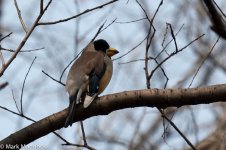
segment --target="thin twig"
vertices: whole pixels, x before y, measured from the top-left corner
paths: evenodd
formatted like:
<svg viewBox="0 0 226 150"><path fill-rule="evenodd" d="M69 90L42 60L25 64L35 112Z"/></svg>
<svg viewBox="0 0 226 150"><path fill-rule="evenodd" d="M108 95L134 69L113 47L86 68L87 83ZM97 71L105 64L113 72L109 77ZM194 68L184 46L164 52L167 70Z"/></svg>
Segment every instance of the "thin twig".
<svg viewBox="0 0 226 150"><path fill-rule="evenodd" d="M180 135L187 143L193 150L197 150L193 145L187 138L178 128L173 122L169 119L168 118L161 109L158 108L158 109L162 115L162 117L166 119L170 124Z"/></svg>
<svg viewBox="0 0 226 150"><path fill-rule="evenodd" d="M10 33L0 39L0 42L4 40L5 38L10 37L10 35L14 32L10 32Z"/></svg>
<svg viewBox="0 0 226 150"><path fill-rule="evenodd" d="M109 27L114 23L116 23L114 22L118 19L116 18L104 28L100 31L100 33L107 29Z"/></svg>
<svg viewBox="0 0 226 150"><path fill-rule="evenodd" d="M13 99L18 112L21 114L22 114L17 104L14 94L13 90L11 90Z"/></svg>
<svg viewBox="0 0 226 150"><path fill-rule="evenodd" d="M5 65L4 57L2 53L1 46L0 47L0 56L2 63L2 67L6 66Z"/></svg>
<svg viewBox="0 0 226 150"><path fill-rule="evenodd" d="M166 50L166 49L173 40L172 38L163 48L160 53L155 57L158 58L162 53L163 52L165 51L167 54L168 55L169 55ZM177 36L182 29L184 25L183 23L182 25L178 31L176 32L175 37ZM163 40L164 40L164 39L163 38Z"/></svg>
<svg viewBox="0 0 226 150"><path fill-rule="evenodd" d="M39 51L45 49L45 47L43 47L41 48L33 49L21 50L20 53L23 52L28 52ZM2 51L13 52L15 52L15 50L5 48L1 48Z"/></svg>
<svg viewBox="0 0 226 150"><path fill-rule="evenodd" d="M27 73L26 74L24 79L22 89L20 102L21 106L20 108L22 116L23 114L23 96L24 88L27 77L34 62L37 57L35 55L35 57L32 62L29 68Z"/></svg>
<svg viewBox="0 0 226 150"><path fill-rule="evenodd" d="M85 145L87 145L87 142L84 128L83 121L80 121L80 122L82 133L84 144Z"/></svg>
<svg viewBox="0 0 226 150"><path fill-rule="evenodd" d="M120 59L125 56L132 52L134 50L142 44L147 38L147 35L143 40L136 45L130 50L124 54L114 59L111 59L114 61L118 59Z"/></svg>
<svg viewBox="0 0 226 150"><path fill-rule="evenodd" d="M32 33L36 27L39 21L42 17L43 15L50 5L52 1L53 0L49 0L49 1L44 10L43 9L43 13L39 14L38 17L37 17L29 31L27 32L25 36L22 40L15 52L7 62L4 66L4 67L1 68L0 73L0 77L2 76L5 71L16 57L23 47Z"/></svg>
<svg viewBox="0 0 226 150"><path fill-rule="evenodd" d="M102 29L107 21L106 19L102 25L101 25L96 33L92 39L90 43L94 41L99 34L100 34Z"/></svg>
<svg viewBox="0 0 226 150"><path fill-rule="evenodd" d="M42 69L42 73L43 73L50 78L56 82L60 83L61 85L65 86L65 84L60 81L59 81L48 74L44 71Z"/></svg>
<svg viewBox="0 0 226 150"><path fill-rule="evenodd" d="M79 144L74 144L69 142L61 145L66 146L73 146L86 148L90 150L96 150L96 149L91 147L87 145Z"/></svg>
<svg viewBox="0 0 226 150"><path fill-rule="evenodd" d="M165 34L164 32L163 40L161 46L164 47L164 44L166 39L168 28L169 25L166 23Z"/></svg>
<svg viewBox="0 0 226 150"><path fill-rule="evenodd" d="M115 21L115 23L121 24L125 24L137 22L145 20L147 20L146 16L145 18L138 19L130 21L121 22L119 21Z"/></svg>
<svg viewBox="0 0 226 150"><path fill-rule="evenodd" d="M145 56L144 68L146 80L146 84L148 89L150 88L150 79L148 77L149 73L148 66L149 61L148 58L149 49L154 37L156 30L153 24L154 19L161 5L162 5L163 1L160 2L157 9L154 14L153 18L151 20L149 17L145 9L140 3L138 0L136 0L137 4L139 5L146 17L149 23L148 33L147 36L146 41ZM153 33L152 31L153 28Z"/></svg>
<svg viewBox="0 0 226 150"><path fill-rule="evenodd" d="M59 81L60 82L62 82L62 78L65 72L69 66L73 63L75 59L77 59L79 55L83 52L83 50L79 52L68 64L64 69L61 74ZM51 77L52 79L57 81L58 83L58 80L54 79ZM44 73L44 72L43 71L43 73Z"/></svg>
<svg viewBox="0 0 226 150"><path fill-rule="evenodd" d="M43 12L43 9L44 1L42 0L40 0L40 14L44 13Z"/></svg>
<svg viewBox="0 0 226 150"><path fill-rule="evenodd" d="M225 14L216 2L213 0L213 2L218 9L225 18L226 18L226 15Z"/></svg>
<svg viewBox="0 0 226 150"><path fill-rule="evenodd" d="M71 146L82 147L86 148L90 150L96 150L96 149L88 145L87 142L84 128L83 121L80 121L80 124L82 132L83 140L84 144L74 144L67 141L65 142L66 143L61 145L67 146Z"/></svg>
<svg viewBox="0 0 226 150"><path fill-rule="evenodd" d="M29 33L28 32L27 28L24 22L22 17L21 12L18 5L16 0L14 0L14 4L16 8L19 19L23 29L25 32L25 33Z"/></svg>
<svg viewBox="0 0 226 150"><path fill-rule="evenodd" d="M169 79L165 72L165 71L162 67L161 65L160 68L162 72L166 79L165 86L164 84L164 89L165 89L168 83ZM154 61L155 61L157 65L159 65L159 61L158 63L157 59L154 59Z"/></svg>
<svg viewBox="0 0 226 150"><path fill-rule="evenodd" d="M68 21L76 18L80 16L90 12L94 10L102 8L119 0L113 0L111 1L106 3L90 9L88 9L79 14L76 15L68 18L56 21L50 22L41 22L37 24L39 25L49 25L56 24Z"/></svg>
<svg viewBox="0 0 226 150"><path fill-rule="evenodd" d="M0 85L0 90L1 90L7 86L8 84L8 82L6 82L1 84Z"/></svg>
<svg viewBox="0 0 226 150"><path fill-rule="evenodd" d="M76 25L75 23L75 29L74 34L75 32L74 37L75 35L74 42L74 49L77 50L78 48L79 43L80 39L79 41L80 30L81 32L80 27L81 27L80 24L81 21L80 16L77 20L76 22L75 20ZM74 2L76 13L79 13L80 12L80 8L79 1L75 0L74 1Z"/></svg>
<svg viewBox="0 0 226 150"><path fill-rule="evenodd" d="M196 142L197 144L199 140L198 136L199 134L199 129L197 121L196 114L191 106L188 106L188 110L190 110L192 121L192 122L194 126L194 134Z"/></svg>
<svg viewBox="0 0 226 150"><path fill-rule="evenodd" d="M170 23L166 23L169 25L171 31L171 35L175 44L176 51L178 51L178 48L175 36L174 32Z"/></svg>
<svg viewBox="0 0 226 150"><path fill-rule="evenodd" d="M182 48L176 52L176 51L172 53L161 62L160 61L159 65L156 66L152 71L149 76L149 79L153 76L154 72L164 63L170 58L180 52L187 48L187 47L199 39L205 35L206 34L203 34L199 36L190 42Z"/></svg>
<svg viewBox="0 0 226 150"><path fill-rule="evenodd" d="M146 112L146 108L144 108L141 115L138 120L136 125L134 129L133 135L130 137L132 137L128 145L128 148L129 150L133 148L134 140L135 140L137 135L138 135L140 128L141 125L145 117Z"/></svg>
<svg viewBox="0 0 226 150"><path fill-rule="evenodd" d="M7 108L2 106L0 106L0 108L11 113L24 118L30 121L35 122L36 122L36 121L30 118L25 116L20 113L18 113Z"/></svg>
<svg viewBox="0 0 226 150"><path fill-rule="evenodd" d="M194 75L191 81L191 82L188 87L189 89L191 87L194 80L202 66L206 60L210 55L212 52L214 48L218 42L220 38L220 36L219 36L211 49L208 54L202 61L200 65Z"/></svg>

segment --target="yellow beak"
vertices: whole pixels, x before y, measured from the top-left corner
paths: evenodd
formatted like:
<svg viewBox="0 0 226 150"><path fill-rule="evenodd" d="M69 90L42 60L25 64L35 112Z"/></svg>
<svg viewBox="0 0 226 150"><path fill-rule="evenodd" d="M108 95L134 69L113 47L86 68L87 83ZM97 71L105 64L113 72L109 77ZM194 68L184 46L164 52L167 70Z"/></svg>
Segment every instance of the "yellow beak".
<svg viewBox="0 0 226 150"><path fill-rule="evenodd" d="M110 58L116 54L120 52L118 51L114 48L110 48L107 50L107 54Z"/></svg>

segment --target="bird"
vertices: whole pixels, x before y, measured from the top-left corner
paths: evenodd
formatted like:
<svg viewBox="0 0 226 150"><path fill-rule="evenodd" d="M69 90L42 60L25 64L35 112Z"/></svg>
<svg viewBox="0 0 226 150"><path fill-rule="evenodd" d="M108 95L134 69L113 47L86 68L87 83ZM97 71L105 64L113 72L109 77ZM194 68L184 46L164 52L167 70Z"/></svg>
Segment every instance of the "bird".
<svg viewBox="0 0 226 150"><path fill-rule="evenodd" d="M111 48L107 42L103 39L99 39L89 43L84 49L80 57L74 62L69 71L66 82L66 90L69 95L69 103L68 114L64 126L65 128L72 125L73 121L73 118L75 114L76 105L83 101L83 107L85 108L89 107L92 102L96 96L103 92L109 83L111 79L113 71L113 65L111 57L120 52L114 48Z"/></svg>

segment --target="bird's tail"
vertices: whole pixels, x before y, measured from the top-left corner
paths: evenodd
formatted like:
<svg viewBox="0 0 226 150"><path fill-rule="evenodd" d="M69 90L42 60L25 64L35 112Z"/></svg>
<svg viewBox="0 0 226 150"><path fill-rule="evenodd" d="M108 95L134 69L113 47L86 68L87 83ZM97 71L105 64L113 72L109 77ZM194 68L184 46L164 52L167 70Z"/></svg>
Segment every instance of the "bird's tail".
<svg viewBox="0 0 226 150"><path fill-rule="evenodd" d="M76 101L75 100L73 101L69 104L68 113L64 126L66 128L70 125L71 127L73 119L73 115L75 110Z"/></svg>
<svg viewBox="0 0 226 150"><path fill-rule="evenodd" d="M79 101L81 97L82 93L82 88L80 88L77 94L76 100L73 98L76 96L70 97L70 102L68 110L68 114L66 119L64 127L66 128L70 125L71 126L74 120L76 105Z"/></svg>

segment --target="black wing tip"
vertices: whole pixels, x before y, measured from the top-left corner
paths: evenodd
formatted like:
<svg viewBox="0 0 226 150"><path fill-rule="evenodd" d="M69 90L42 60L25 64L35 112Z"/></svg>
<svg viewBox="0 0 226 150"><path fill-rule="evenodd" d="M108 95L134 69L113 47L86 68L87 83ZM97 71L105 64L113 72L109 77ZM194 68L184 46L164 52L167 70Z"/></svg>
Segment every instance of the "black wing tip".
<svg viewBox="0 0 226 150"><path fill-rule="evenodd" d="M72 126L72 122L71 121L67 119L65 122L64 127L65 128L69 127L67 126Z"/></svg>

